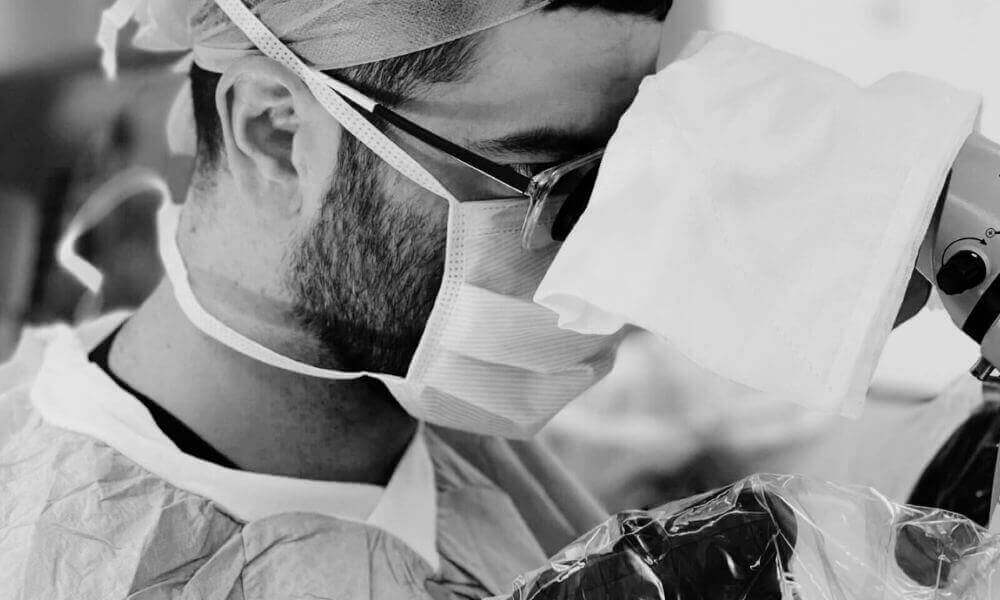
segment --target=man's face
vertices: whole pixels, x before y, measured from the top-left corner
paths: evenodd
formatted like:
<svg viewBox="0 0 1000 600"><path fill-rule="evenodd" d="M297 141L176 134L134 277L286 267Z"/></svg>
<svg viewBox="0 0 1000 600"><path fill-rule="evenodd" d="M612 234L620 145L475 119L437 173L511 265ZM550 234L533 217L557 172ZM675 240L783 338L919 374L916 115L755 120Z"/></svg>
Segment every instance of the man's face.
<svg viewBox="0 0 1000 600"><path fill-rule="evenodd" d="M605 145L632 99L642 78L654 70L661 34L661 23L648 17L566 9L552 12L538 12L488 31L475 49L476 64L460 82L431 84L398 110L407 117L443 137L496 162L534 172ZM404 374L426 324L441 281L447 228L447 203L397 174L349 136L340 149L340 161L320 219L293 253L290 281L297 300L297 318L323 343L338 368ZM511 197L511 192L447 156L395 131L388 134L430 171L461 201Z"/></svg>

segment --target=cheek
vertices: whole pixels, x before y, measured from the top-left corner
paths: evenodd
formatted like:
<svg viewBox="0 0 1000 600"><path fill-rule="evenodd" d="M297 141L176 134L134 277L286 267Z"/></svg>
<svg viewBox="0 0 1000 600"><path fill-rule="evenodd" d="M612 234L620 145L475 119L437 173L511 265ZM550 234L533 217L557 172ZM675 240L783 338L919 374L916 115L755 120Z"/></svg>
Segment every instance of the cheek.
<svg viewBox="0 0 1000 600"><path fill-rule="evenodd" d="M392 211L408 215L408 220L417 220L421 225L421 229L425 231L445 231L447 226L448 206L448 201L426 190L386 165L382 165L383 173L381 179L385 202L395 210Z"/></svg>
<svg viewBox="0 0 1000 600"><path fill-rule="evenodd" d="M293 161L299 180L303 213L308 214L317 214L327 199L339 166L339 157L342 150L351 151L349 145L344 144L341 130L332 117L324 113L325 117L310 119L302 128L302 133L296 135L293 145Z"/></svg>

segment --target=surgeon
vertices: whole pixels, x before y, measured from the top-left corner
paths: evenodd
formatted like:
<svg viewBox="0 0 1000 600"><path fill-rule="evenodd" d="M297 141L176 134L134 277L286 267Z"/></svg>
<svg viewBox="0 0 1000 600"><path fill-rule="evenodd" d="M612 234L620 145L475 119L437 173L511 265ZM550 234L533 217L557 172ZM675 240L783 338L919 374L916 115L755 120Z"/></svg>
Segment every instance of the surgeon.
<svg viewBox="0 0 1000 600"><path fill-rule="evenodd" d="M559 409L602 377L611 366L617 337L585 336L558 329L554 315L529 301L558 246L550 230L564 199L584 188L618 119L655 63L669 0L284 0L122 0L105 17L102 36L133 18L139 22L138 46L191 52L190 79L170 118L173 140L194 140L195 172L183 203L165 200L158 217L159 245L167 277L135 313L110 315L76 328L60 325L27 332L14 358L0 372L0 597L26 599L478 598L509 591L512 581L606 516L598 506L539 446L510 439L530 437ZM549 210L525 229L528 207L545 204ZM539 182L562 178L559 188L539 196ZM525 251L525 238L543 240Z"/></svg>

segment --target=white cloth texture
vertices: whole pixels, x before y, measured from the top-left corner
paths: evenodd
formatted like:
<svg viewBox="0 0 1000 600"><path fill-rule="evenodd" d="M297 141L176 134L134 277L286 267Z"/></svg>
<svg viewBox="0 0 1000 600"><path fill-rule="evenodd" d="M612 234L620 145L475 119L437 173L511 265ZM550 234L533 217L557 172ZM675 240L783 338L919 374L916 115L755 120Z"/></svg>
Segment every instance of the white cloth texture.
<svg viewBox="0 0 1000 600"><path fill-rule="evenodd" d="M540 446L440 430L422 425L385 488L354 483L310 481L231 470L182 454L155 425L146 408L87 360L87 352L115 329L124 316L119 313L73 329L62 325L26 331L14 359L0 367L0 468L5 490L0 499L0 598L150 599L179 598L226 600L285 598L413 598L480 597L505 591L519 572L538 566L546 556L607 516Z"/></svg>
<svg viewBox="0 0 1000 600"><path fill-rule="evenodd" d="M742 386L822 410L857 416L903 296L920 243L951 164L973 127L980 98L918 75L898 73L864 89L835 72L731 33L699 34L681 59L645 80L609 145L590 205L557 256L534 299L560 314L560 325L584 333L610 333L629 323L653 332L697 364Z"/></svg>
<svg viewBox="0 0 1000 600"><path fill-rule="evenodd" d="M733 31L837 70L864 84L871 83L891 72L910 71L937 78L960 88L974 89L984 96L979 132L991 139L1000 139L1000 78L996 78L994 58L1000 50L1000 39L996 34L1000 21L1000 4L991 0L905 0L844 0L834 3L824 0L760 0L751 4L741 0L706 0L701 3L706 19L699 28Z"/></svg>

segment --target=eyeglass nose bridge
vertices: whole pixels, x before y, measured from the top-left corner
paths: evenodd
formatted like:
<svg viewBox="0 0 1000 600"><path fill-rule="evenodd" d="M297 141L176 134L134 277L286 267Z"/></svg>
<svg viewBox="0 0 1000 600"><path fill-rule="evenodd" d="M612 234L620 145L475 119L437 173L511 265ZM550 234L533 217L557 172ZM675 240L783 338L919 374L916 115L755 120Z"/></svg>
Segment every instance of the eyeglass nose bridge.
<svg viewBox="0 0 1000 600"><path fill-rule="evenodd" d="M532 179L531 183L525 193L529 201L522 228L521 242L523 250L530 251L540 250L550 244L538 245L536 241L537 231L550 193L559 178L551 176L544 180L537 177Z"/></svg>

